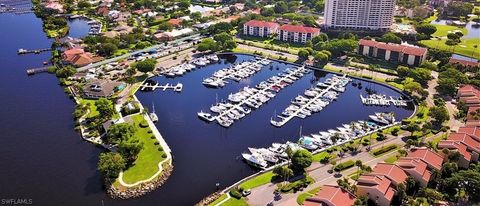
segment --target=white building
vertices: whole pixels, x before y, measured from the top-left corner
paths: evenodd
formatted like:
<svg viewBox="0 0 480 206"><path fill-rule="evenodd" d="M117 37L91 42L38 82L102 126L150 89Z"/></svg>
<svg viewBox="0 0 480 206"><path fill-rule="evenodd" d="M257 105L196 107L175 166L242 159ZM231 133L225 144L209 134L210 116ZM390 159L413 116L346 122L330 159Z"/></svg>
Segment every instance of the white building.
<svg viewBox="0 0 480 206"><path fill-rule="evenodd" d="M388 30L392 23L395 4L395 0L325 0L325 27L330 28L342 29L344 28L348 29L371 30Z"/></svg>
<svg viewBox="0 0 480 206"><path fill-rule="evenodd" d="M269 22L256 20L250 20L244 24L243 34L246 35L250 36L267 37L271 34L277 33L278 27L279 29L279 24L273 22Z"/></svg>

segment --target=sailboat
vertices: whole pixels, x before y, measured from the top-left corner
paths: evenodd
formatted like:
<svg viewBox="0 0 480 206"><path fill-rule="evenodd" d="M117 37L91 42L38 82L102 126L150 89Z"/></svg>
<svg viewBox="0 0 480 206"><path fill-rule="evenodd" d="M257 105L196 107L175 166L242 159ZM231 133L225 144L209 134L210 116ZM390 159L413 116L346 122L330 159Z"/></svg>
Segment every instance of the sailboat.
<svg viewBox="0 0 480 206"><path fill-rule="evenodd" d="M158 117L155 112L154 103L152 102L153 111L149 114L149 116L152 121L153 123L154 121L154 123L158 121Z"/></svg>

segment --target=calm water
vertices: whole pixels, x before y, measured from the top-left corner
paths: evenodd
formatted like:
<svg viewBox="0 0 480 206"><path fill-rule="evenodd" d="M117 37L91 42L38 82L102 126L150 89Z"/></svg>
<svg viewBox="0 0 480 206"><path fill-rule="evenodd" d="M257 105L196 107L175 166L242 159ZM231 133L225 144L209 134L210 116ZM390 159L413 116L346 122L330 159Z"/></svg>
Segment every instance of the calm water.
<svg viewBox="0 0 480 206"><path fill-rule="evenodd" d="M480 38L480 25L475 22L471 21L469 21L465 26L466 30L467 28L467 34L462 38ZM430 23L432 24L447 25L446 22L446 20L434 20ZM460 26L459 28L461 28Z"/></svg>
<svg viewBox="0 0 480 206"><path fill-rule="evenodd" d="M217 64L192 72L182 78L170 79L156 78L162 83L184 83L184 92L178 93L157 91L153 92L137 93L140 100L149 108L154 101L160 121L157 125L173 151L174 159L174 173L163 187L139 199L124 201L109 199L105 194L100 176L96 169L99 154L102 150L82 141L78 133L73 130L74 123L71 115L75 104L66 96L53 75L43 74L28 77L25 72L27 68L41 66L41 62L49 59L50 53L35 55L16 56L17 48L42 48L50 46L51 40L47 39L42 31L41 21L32 14L24 15L0 14L0 28L8 28L0 32L0 96L2 103L0 110L0 198L31 198L36 205L102 205L102 200L105 205L192 205L202 198L215 190L215 183L219 182L224 187L254 172L238 156L249 147L267 146L275 141L280 142L297 139L299 128L302 124L304 134L333 127L355 120L364 119L373 112L393 109L399 118L409 116L411 111L399 108L365 107L360 104L359 93L364 91L350 86L345 93L340 96L340 100L333 103L320 113L304 120L295 119L279 129L271 126L268 121L276 109L279 112L285 108L290 100L305 89L317 78L324 78L325 73L311 74L298 81L293 85L281 91L277 97L227 129L222 128L216 124L208 124L198 119L195 113L202 109L206 111L215 100L216 93L220 99L246 85L253 85L278 72L275 67L283 68L287 66L276 62L273 70L265 69L251 78L240 83L232 83L221 89L207 89L201 84L201 80L210 75L217 69L225 67L228 62L241 61L252 57L246 56L230 57L227 63ZM371 87L386 94L396 95L396 92L381 86L363 83L364 87Z"/></svg>
<svg viewBox="0 0 480 206"><path fill-rule="evenodd" d="M77 18L68 21L69 29L69 33L68 35L75 38L82 38L88 35L88 33L91 27L92 26L88 25L88 20L81 18Z"/></svg>
<svg viewBox="0 0 480 206"><path fill-rule="evenodd" d="M217 70L226 67L234 62L239 62L254 58L247 55L230 55L222 57L222 62L189 73L183 77L171 79L160 77L154 78L162 84L180 82L184 84L184 90L180 93L159 91L147 92L138 92L137 96L142 103L150 108L153 102L160 120L156 125L172 149L174 157L174 171L163 191L159 191L160 195L174 195L181 190L187 197L172 202L180 205L189 204L213 191L217 181L223 186L227 186L244 177L255 172L241 160L240 154L249 147L267 147L273 142L297 141L301 125L303 134L307 134L336 127L352 121L367 119L369 115L379 111L393 111L397 114L397 118L404 118L412 114L411 110L393 107L367 107L362 105L359 95L365 92L366 86L384 94L398 96L398 93L386 87L361 81L364 88L358 89L350 84L346 92L340 95L339 99L320 112L306 119L294 119L281 128L276 128L270 125L269 120L276 110L279 113L289 105L290 100L311 86L317 79L321 80L333 74L321 72L310 73L292 85L283 90L273 99L241 120L236 122L228 130L215 123L207 123L197 118L196 113L201 110L208 111L210 106L214 103L217 95L219 100L227 98L228 94L236 92L241 88L248 85L253 86L260 82L290 66L282 63L275 62L272 69L267 67L252 77L237 83L233 82L221 89L213 89L204 87L201 83L203 79L209 77Z"/></svg>

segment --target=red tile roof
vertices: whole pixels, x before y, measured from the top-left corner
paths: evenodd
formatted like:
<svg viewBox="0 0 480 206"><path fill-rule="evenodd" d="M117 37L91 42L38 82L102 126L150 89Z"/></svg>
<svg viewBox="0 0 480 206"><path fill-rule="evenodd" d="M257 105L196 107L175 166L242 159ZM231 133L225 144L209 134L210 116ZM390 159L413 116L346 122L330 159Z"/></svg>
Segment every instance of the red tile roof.
<svg viewBox="0 0 480 206"><path fill-rule="evenodd" d="M422 161L417 158L402 157L397 160L396 164L400 167L406 172L410 174L415 173L419 174L424 182L428 182L430 180L431 174L427 169L428 165L423 161Z"/></svg>
<svg viewBox="0 0 480 206"><path fill-rule="evenodd" d="M360 45L368 46L370 47L374 47L387 50L399 52L406 54L417 56L421 56L426 55L428 50L426 48L414 46L405 45L390 43L379 42L372 40L361 39L359 42Z"/></svg>
<svg viewBox="0 0 480 206"><path fill-rule="evenodd" d="M374 174L383 175L389 179L396 185L405 181L408 176L407 175L400 167L394 164L384 163L378 163L373 169L372 174Z"/></svg>
<svg viewBox="0 0 480 206"><path fill-rule="evenodd" d="M460 64L464 66L471 67L480 66L480 63L479 62L475 60L474 62L474 60L468 61L470 60L457 59L452 57L449 59L449 63L456 64Z"/></svg>
<svg viewBox="0 0 480 206"><path fill-rule="evenodd" d="M445 148L452 149L457 151L463 156L465 160L470 161L472 156L471 155L467 150L467 146L464 143L452 140L443 140L438 143L438 148L442 149Z"/></svg>
<svg viewBox="0 0 480 206"><path fill-rule="evenodd" d="M392 183L387 177L380 175L372 175L366 174L368 175L361 175L357 181L357 187L372 188L374 188L380 192L380 193L385 194L386 199L391 201L393 194L390 193L392 189L391 188L391 183Z"/></svg>
<svg viewBox="0 0 480 206"><path fill-rule="evenodd" d="M468 134L464 133L451 133L448 137L447 139L450 140L464 143L468 148L469 149L474 151L478 153L480 153L480 142L475 138Z"/></svg>
<svg viewBox="0 0 480 206"><path fill-rule="evenodd" d="M307 27L298 25L294 25L286 24L287 25L282 25L280 28L280 30L291 32L304 33L319 33L320 31L320 29L311 27Z"/></svg>
<svg viewBox="0 0 480 206"><path fill-rule="evenodd" d="M469 134L477 140L480 141L480 126L462 126L464 127L460 127L458 131L460 133L465 133Z"/></svg>
<svg viewBox="0 0 480 206"><path fill-rule="evenodd" d="M278 28L279 26L279 24L272 22L263 21L257 20L251 20L245 23L245 25L252 27L261 27L274 28Z"/></svg>
<svg viewBox="0 0 480 206"><path fill-rule="evenodd" d="M174 26L180 26L182 21L181 19L171 19L167 22L170 24Z"/></svg>
<svg viewBox="0 0 480 206"><path fill-rule="evenodd" d="M312 205L319 206L325 204L325 205L336 206L350 206L354 204L355 200L355 196L347 191L343 189L338 186L326 185L324 185L318 193L313 197L309 198L305 201L303 205Z"/></svg>
<svg viewBox="0 0 480 206"><path fill-rule="evenodd" d="M469 84L461 86L458 90L458 96L475 96L479 97L480 91L477 87L473 85L472 85Z"/></svg>
<svg viewBox="0 0 480 206"><path fill-rule="evenodd" d="M434 168L438 170L441 170L444 158L440 155L437 153L429 149L425 148L414 148L408 153L407 157L418 158L423 161L429 165L429 167Z"/></svg>

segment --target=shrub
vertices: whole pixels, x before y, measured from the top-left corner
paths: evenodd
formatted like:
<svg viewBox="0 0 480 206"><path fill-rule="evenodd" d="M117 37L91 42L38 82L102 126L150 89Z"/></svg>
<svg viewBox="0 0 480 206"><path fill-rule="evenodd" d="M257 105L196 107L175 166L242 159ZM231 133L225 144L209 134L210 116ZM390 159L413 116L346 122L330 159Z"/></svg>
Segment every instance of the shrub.
<svg viewBox="0 0 480 206"><path fill-rule="evenodd" d="M392 129L391 134L395 136L397 136L399 131L401 130L397 127L396 127Z"/></svg>
<svg viewBox="0 0 480 206"><path fill-rule="evenodd" d="M388 145L384 147L378 148L373 151L373 155L376 156L380 155L395 149L399 146L398 145L392 144L393 145Z"/></svg>
<svg viewBox="0 0 480 206"><path fill-rule="evenodd" d="M154 139L155 139L155 135L154 137L153 135L149 138Z"/></svg>
<svg viewBox="0 0 480 206"><path fill-rule="evenodd" d="M148 123L144 120L142 120L139 124L140 127L144 128L148 127Z"/></svg>
<svg viewBox="0 0 480 206"><path fill-rule="evenodd" d="M405 119L403 120L402 120L401 124L403 125L407 125L411 123L411 120Z"/></svg>
<svg viewBox="0 0 480 206"><path fill-rule="evenodd" d="M149 133L149 134L153 132L152 130L148 130L147 133Z"/></svg>
<svg viewBox="0 0 480 206"><path fill-rule="evenodd" d="M158 151L163 151L163 149L164 148L160 147L159 146Z"/></svg>
<svg viewBox="0 0 480 206"><path fill-rule="evenodd" d="M156 141L155 140L154 145L159 145L159 143L160 142Z"/></svg>
<svg viewBox="0 0 480 206"><path fill-rule="evenodd" d="M162 155L162 158L167 158L167 156L164 152Z"/></svg>
<svg viewBox="0 0 480 206"><path fill-rule="evenodd" d="M386 136L382 133L378 132L380 133L377 133L376 141L377 140L378 141L382 141L386 139Z"/></svg>
<svg viewBox="0 0 480 206"><path fill-rule="evenodd" d="M335 166L334 170L338 172L343 170L348 169L354 166L355 164L356 163L352 160L348 160L348 161L343 162Z"/></svg>
<svg viewBox="0 0 480 206"><path fill-rule="evenodd" d="M239 192L237 188L230 190L229 195L230 193L230 196L235 198L238 199L242 198L242 194Z"/></svg>

